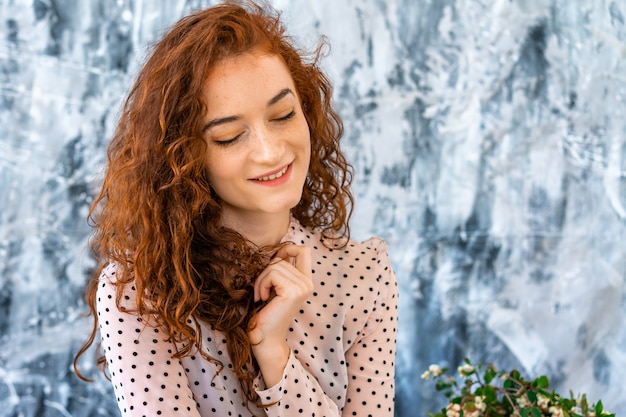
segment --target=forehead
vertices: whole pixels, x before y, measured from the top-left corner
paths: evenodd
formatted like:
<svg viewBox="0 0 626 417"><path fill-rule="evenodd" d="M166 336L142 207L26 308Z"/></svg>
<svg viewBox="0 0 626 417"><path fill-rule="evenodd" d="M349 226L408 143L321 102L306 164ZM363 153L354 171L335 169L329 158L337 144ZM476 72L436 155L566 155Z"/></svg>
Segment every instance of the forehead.
<svg viewBox="0 0 626 417"><path fill-rule="evenodd" d="M273 94L285 88L289 88L296 91L293 79L285 62L279 55L256 52L249 52L243 54L222 59L213 68L209 73L204 84L203 95L208 100L207 105L211 102L245 98L245 96L253 96L265 94Z"/></svg>

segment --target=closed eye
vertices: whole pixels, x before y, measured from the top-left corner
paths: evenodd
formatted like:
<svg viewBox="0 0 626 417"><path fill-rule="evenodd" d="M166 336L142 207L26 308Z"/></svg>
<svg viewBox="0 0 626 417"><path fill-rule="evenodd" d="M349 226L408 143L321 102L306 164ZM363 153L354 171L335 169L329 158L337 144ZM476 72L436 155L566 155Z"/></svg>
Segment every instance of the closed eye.
<svg viewBox="0 0 626 417"><path fill-rule="evenodd" d="M232 144L238 140L243 134L243 132L232 138L223 140L216 140L215 143L220 146L227 146ZM296 113L295 109L290 112L284 116L274 119L273 120L273 121L278 122L284 122L289 120L293 118L296 114Z"/></svg>
<svg viewBox="0 0 626 417"><path fill-rule="evenodd" d="M243 134L244 133L241 133L236 136L230 139L222 140L218 140L214 141L217 145L222 146L227 146L233 143L239 139Z"/></svg>
<svg viewBox="0 0 626 417"><path fill-rule="evenodd" d="M274 120L279 122L284 121L286 121L294 117L296 113L295 114L295 110L292 110L291 112L284 116L274 119Z"/></svg>

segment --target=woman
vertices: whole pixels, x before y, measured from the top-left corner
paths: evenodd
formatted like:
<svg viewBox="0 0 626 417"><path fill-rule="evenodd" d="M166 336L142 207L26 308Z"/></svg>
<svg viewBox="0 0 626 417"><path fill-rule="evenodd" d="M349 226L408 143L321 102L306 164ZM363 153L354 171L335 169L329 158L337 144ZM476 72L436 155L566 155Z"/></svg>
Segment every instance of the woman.
<svg viewBox="0 0 626 417"><path fill-rule="evenodd" d="M130 93L108 152L108 165L101 193L92 206L94 251L101 267L87 289L87 300L96 319L91 336L77 357L93 343L99 330L104 355L99 362L107 368L123 415L247 416L251 415L368 416L393 416L397 288L383 241L374 238L360 244L348 239L351 171L338 145L343 125L331 105L331 86L317 65L321 47L309 61L290 44L276 13L257 5L228 3L195 13L177 22L154 48Z"/></svg>

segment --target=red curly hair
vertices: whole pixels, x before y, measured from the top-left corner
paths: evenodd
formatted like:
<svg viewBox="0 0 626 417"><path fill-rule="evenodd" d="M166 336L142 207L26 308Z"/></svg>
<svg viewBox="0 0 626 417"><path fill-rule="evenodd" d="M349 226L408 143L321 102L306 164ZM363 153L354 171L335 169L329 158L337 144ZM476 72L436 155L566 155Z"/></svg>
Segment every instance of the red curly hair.
<svg viewBox="0 0 626 417"><path fill-rule="evenodd" d="M89 216L94 226L92 249L100 267L86 289L86 299L95 321L91 334L77 355L74 363L95 341L98 325L95 304L98 276L108 262L118 263L117 298L118 308L125 310L120 302L127 284L132 283L136 289L136 314L154 314L172 341L185 343L175 356L190 355L195 348L209 360L219 362L201 351L202 338L195 320L204 321L224 334L233 366L241 383L245 401L259 402L251 383L258 373L247 335L248 323L259 307L254 305L252 285L257 274L267 265L268 251L256 247L235 231L220 226L221 206L207 179L205 161L206 143L201 132L206 106L201 95L208 73L220 60L255 50L280 56L284 61L294 81L311 134L311 161L301 200L291 213L302 225L318 229L327 237L349 237L348 223L353 201L349 188L353 173L340 149L339 142L343 132L342 122L331 105L332 86L318 65L325 42L321 42L313 54L306 54L297 49L286 34L278 13L270 7L251 3L230 2L188 15L174 25L155 46L127 98L116 130L108 149L108 166L101 191L92 205ZM101 354L97 363L104 369L106 362Z"/></svg>

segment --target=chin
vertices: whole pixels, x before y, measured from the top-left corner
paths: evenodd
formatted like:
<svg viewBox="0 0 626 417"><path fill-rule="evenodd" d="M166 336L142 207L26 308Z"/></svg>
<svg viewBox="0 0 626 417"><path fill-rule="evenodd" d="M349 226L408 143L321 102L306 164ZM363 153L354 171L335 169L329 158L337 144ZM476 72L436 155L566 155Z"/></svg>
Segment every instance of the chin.
<svg viewBox="0 0 626 417"><path fill-rule="evenodd" d="M290 199L283 204L280 204L280 207L283 207L283 209L279 210L281 212L285 210L289 211L296 207L300 202L302 197L302 193L301 192L298 196L294 196L294 198Z"/></svg>

